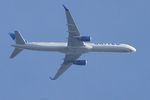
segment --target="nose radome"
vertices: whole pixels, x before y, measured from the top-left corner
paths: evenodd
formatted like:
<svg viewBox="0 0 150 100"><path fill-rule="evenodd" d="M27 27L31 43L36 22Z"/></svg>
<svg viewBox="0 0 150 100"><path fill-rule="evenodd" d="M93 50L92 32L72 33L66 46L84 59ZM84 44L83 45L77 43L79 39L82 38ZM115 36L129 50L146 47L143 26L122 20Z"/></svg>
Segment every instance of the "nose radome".
<svg viewBox="0 0 150 100"><path fill-rule="evenodd" d="M120 44L125 47L130 51L128 52L136 52L136 50L133 46L126 44Z"/></svg>
<svg viewBox="0 0 150 100"><path fill-rule="evenodd" d="M136 50L133 46L133 50L132 48L133 52L136 52Z"/></svg>
<svg viewBox="0 0 150 100"><path fill-rule="evenodd" d="M136 49L134 47L130 46L130 50L133 52L136 52Z"/></svg>

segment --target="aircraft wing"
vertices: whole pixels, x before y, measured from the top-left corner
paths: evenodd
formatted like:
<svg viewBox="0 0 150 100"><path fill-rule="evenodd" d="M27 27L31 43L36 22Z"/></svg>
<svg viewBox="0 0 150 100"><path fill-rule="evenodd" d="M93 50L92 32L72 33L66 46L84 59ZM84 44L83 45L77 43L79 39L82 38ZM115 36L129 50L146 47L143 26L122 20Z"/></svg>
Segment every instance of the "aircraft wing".
<svg viewBox="0 0 150 100"><path fill-rule="evenodd" d="M61 66L58 70L54 77L52 78L50 77L51 80L55 80L65 72L73 63L73 62L81 56L81 54L70 54L72 55L68 54L70 55L65 55L64 61L62 65L61 63Z"/></svg>
<svg viewBox="0 0 150 100"><path fill-rule="evenodd" d="M69 36L68 37L68 46L83 46L83 42L75 38L76 36L80 36L80 32L78 30L77 26L76 26L74 21L72 17L68 8L66 8L63 4L63 6L65 10L67 22Z"/></svg>
<svg viewBox="0 0 150 100"><path fill-rule="evenodd" d="M68 37L68 47L72 46L70 47L83 46L84 44L84 43L76 38L74 37L80 36L80 33L77 28L73 19L68 8L66 8L63 4L63 6L65 10L67 22L69 36ZM63 64L61 64L61 66L58 70L54 77L52 78L50 77L51 80L55 80L65 72L73 63L73 62L81 56L81 54L66 54L64 60Z"/></svg>

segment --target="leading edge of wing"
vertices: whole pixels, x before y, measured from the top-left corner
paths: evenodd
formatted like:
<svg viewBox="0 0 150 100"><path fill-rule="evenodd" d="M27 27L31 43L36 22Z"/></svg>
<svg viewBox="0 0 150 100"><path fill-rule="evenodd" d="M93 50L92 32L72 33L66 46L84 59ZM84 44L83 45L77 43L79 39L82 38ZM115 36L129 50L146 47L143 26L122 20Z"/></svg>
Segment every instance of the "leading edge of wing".
<svg viewBox="0 0 150 100"><path fill-rule="evenodd" d="M54 77L52 77L54 78L50 77L51 80L55 80L65 72L73 63L73 62L81 56L81 54L68 54L70 55L65 55L64 61L62 65L61 63L61 66L58 70Z"/></svg>
<svg viewBox="0 0 150 100"><path fill-rule="evenodd" d="M48 77L52 80L55 80L65 72L72 64L73 63L63 63L59 69L58 70L54 77Z"/></svg>
<svg viewBox="0 0 150 100"><path fill-rule="evenodd" d="M63 6L65 10L66 18L68 29L68 34L69 32L68 39L68 46L83 46L84 45L83 41L80 41L74 37L79 36L80 36L80 33L77 27L71 14L68 8L64 5Z"/></svg>

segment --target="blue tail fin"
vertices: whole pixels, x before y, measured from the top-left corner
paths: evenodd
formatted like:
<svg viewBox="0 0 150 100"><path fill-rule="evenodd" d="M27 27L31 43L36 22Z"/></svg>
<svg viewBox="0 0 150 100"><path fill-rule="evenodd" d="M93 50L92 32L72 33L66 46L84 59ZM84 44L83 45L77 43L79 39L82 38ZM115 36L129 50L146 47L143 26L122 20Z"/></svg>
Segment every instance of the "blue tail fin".
<svg viewBox="0 0 150 100"><path fill-rule="evenodd" d="M27 43L26 39L25 41L22 35L17 31L14 31L14 33L9 33L10 36L16 43L17 44L23 45ZM11 58L13 58L19 54L23 49L19 48L16 47L12 53L10 57Z"/></svg>
<svg viewBox="0 0 150 100"><path fill-rule="evenodd" d="M12 39L13 40L17 43L15 44L23 44L27 43L27 40L24 40L23 36L21 35L22 34L17 31L13 31L15 32L13 33L10 32L9 34Z"/></svg>
<svg viewBox="0 0 150 100"><path fill-rule="evenodd" d="M8 33L12 39L13 40L17 39L16 38L15 34L10 32L11 33Z"/></svg>
<svg viewBox="0 0 150 100"><path fill-rule="evenodd" d="M16 44L26 44L26 42L21 34L22 33L17 32L19 31L13 31L15 32Z"/></svg>

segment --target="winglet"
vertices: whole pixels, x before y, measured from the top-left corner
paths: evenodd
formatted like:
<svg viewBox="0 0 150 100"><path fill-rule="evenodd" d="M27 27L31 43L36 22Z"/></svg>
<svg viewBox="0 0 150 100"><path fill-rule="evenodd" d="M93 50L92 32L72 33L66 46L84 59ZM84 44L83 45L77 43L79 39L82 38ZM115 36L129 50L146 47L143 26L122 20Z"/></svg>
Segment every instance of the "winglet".
<svg viewBox="0 0 150 100"><path fill-rule="evenodd" d="M69 11L69 10L65 5L61 5L64 7L65 11Z"/></svg>
<svg viewBox="0 0 150 100"><path fill-rule="evenodd" d="M56 80L54 78L50 77L48 77L52 80Z"/></svg>

